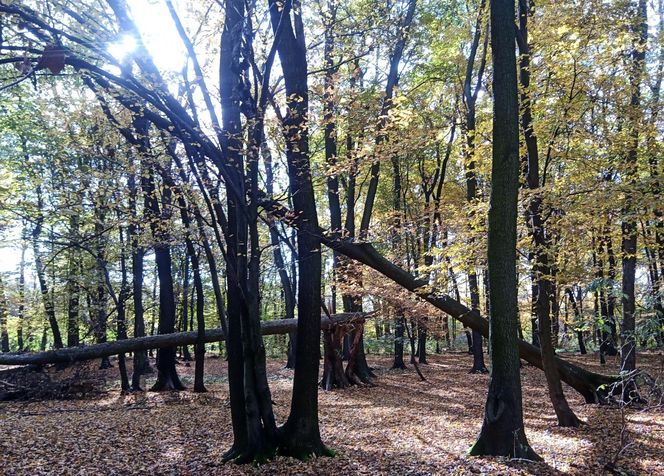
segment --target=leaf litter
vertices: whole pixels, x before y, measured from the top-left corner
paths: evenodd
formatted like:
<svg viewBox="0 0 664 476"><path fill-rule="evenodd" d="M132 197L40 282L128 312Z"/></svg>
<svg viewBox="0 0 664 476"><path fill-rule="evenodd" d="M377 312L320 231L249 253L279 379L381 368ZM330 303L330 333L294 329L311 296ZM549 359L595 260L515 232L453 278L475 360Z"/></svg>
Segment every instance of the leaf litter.
<svg viewBox="0 0 664 476"><path fill-rule="evenodd" d="M420 366L428 381L422 382L412 367L405 371L390 370L391 358L370 356L369 361L378 376L375 387L358 387L319 393L319 412L323 441L338 453L335 458L317 458L303 462L280 456L260 467L223 464L220 459L233 442L225 360L218 358L206 359L206 385L210 392L135 393L121 396L117 368L97 370L98 362L73 365L61 371L52 367L44 371L50 382L69 382L74 378L96 383L95 391L62 395L55 399L0 402L0 475L144 475L433 475L508 474L523 475L664 474L664 412L654 405L623 410L616 406L587 405L569 386L564 388L575 413L587 424L578 429L559 428L548 400L543 372L526 364L522 371L526 432L531 445L545 460L541 463L513 461L503 458L469 458L466 453L479 433L489 376L469 373L473 357L459 351L429 356L429 364ZM283 422L289 413L293 371L283 368L284 361L271 360L268 368L276 418ZM639 354L640 365L660 381L664 376L664 358L658 353ZM613 359L601 368L594 355L569 355L574 362L601 372L616 372L618 363ZM193 366L178 365L178 371L190 389L193 385ZM0 381L6 382L6 371L0 371Z"/></svg>

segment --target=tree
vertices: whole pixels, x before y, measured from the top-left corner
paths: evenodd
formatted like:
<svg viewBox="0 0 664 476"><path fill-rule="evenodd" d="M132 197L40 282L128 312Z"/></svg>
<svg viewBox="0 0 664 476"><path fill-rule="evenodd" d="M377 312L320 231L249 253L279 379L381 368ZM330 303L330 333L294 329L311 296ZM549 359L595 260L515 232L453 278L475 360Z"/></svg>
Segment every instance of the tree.
<svg viewBox="0 0 664 476"><path fill-rule="evenodd" d="M545 221L542 216L543 212L542 198L538 191L541 186L539 167L539 154L537 137L533 129L530 83L531 54L528 33L528 19L532 12L532 3L525 4L527 0L521 0L519 4L519 48L521 56L519 64L521 91L521 125L526 145L526 182L532 194L529 200L526 215L527 224L532 241L532 286L534 309L538 325L533 327L533 340L538 333L538 341L542 351L542 361L547 381L550 398L557 416L559 425L577 427L580 423L566 400L554 361L555 351L552 335L551 310L555 296L551 280L552 268L549 262L550 238L547 232Z"/></svg>
<svg viewBox="0 0 664 476"><path fill-rule="evenodd" d="M634 37L631 58L632 64L630 70L630 101L627 115L629 126L629 134L626 153L626 182L629 189L625 191L625 204L623 209L622 236L622 304L623 316L621 333L623 342L621 350L621 367L623 371L632 371L636 369L635 305L635 286L637 243L637 223L634 216L636 205L634 195L636 187L637 161L641 124L641 84L644 73L648 29L647 22L647 2L643 0L637 0L635 7L634 24L632 28Z"/></svg>
<svg viewBox="0 0 664 476"><path fill-rule="evenodd" d="M488 231L488 267L491 316L490 323L490 342L493 364L482 429L477 441L470 450L470 455L492 455L531 459L541 459L530 447L526 437L523 418L519 357L517 347L517 324L518 320L516 270L516 223L519 180L519 133L514 21L515 17L514 3L509 0L491 0L491 40L493 67L493 90L494 96L492 184Z"/></svg>

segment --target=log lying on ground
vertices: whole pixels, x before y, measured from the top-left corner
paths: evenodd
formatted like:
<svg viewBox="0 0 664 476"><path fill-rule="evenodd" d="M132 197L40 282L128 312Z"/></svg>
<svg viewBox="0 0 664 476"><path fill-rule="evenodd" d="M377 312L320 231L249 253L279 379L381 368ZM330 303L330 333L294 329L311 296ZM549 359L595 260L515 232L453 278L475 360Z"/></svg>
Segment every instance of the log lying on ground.
<svg viewBox="0 0 664 476"><path fill-rule="evenodd" d="M489 332L489 322L476 311L471 310L448 295L438 294L430 287L426 281L416 279L409 273L383 257L374 247L366 243L358 244L343 240L331 238L323 234L322 240L325 245L352 259L367 265L420 297L439 309L457 319L467 327L480 332L483 336L488 338ZM614 384L620 379L616 376L610 376L594 373L556 357L556 363L562 380L580 393L587 403L601 403L606 401L608 395L615 390ZM542 370L540 349L520 339L518 343L521 358Z"/></svg>
<svg viewBox="0 0 664 476"><path fill-rule="evenodd" d="M489 337L489 322L476 311L470 309L448 295L438 293L428 285L427 281L417 279L408 272L385 258L370 243L357 243L344 239L337 238L329 234L324 229L318 228L318 236L324 245L354 260L370 267L459 321L467 327L479 332L485 337ZM556 362L561 380L579 392L587 403L603 403L617 390L618 376L610 376L594 373L556 357ZM294 227L298 226L299 216L280 203L263 196L261 204L266 212ZM518 343L520 357L538 368L543 370L540 349L519 338Z"/></svg>
<svg viewBox="0 0 664 476"><path fill-rule="evenodd" d="M35 353L0 353L0 365L25 365L32 364L37 365L74 362L94 359L118 354L150 349L154 349L196 344L199 334L195 331L150 336L121 340L82 347L65 348ZM261 333L265 335L284 334L295 331L297 327L297 319L280 319L261 322ZM365 319L371 315L367 313L342 313L332 315L331 318L321 316L321 329L327 329L332 325L347 324ZM220 341L224 339L224 334L221 328L207 329L203 340L207 343Z"/></svg>

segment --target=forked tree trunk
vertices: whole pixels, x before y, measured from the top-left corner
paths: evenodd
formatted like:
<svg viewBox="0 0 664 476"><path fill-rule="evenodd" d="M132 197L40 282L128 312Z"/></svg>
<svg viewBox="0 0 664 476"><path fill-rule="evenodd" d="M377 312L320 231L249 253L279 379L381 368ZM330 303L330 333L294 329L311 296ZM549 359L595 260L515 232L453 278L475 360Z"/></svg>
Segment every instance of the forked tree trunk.
<svg viewBox="0 0 664 476"><path fill-rule="evenodd" d="M284 78L287 108L284 124L289 183L289 189L295 210L303 220L303 225L297 231L298 273L298 318L297 339L295 353L296 357L290 413L287 420L279 430L279 452L299 458L332 454L321 441L318 417L318 381L320 346L321 271L321 242L317 234L318 220L310 166L308 131L308 97L306 48L302 15L294 10L291 1L279 6L275 0L269 0L271 21Z"/></svg>

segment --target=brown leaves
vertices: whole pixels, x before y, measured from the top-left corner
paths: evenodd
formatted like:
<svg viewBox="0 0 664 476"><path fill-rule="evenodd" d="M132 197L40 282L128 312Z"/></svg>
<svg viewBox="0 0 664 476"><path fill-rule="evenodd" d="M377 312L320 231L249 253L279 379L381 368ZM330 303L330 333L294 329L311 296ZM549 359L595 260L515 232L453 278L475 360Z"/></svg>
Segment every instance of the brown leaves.
<svg viewBox="0 0 664 476"><path fill-rule="evenodd" d="M50 45L44 48L39 64L43 67L49 69L51 73L55 75L60 73L64 69L65 63L65 51L63 47L58 45Z"/></svg>
<svg viewBox="0 0 664 476"><path fill-rule="evenodd" d="M390 371L391 357L368 356L379 375L377 386L319 393L320 418L323 441L338 453L335 458L318 458L306 462L280 457L258 468L221 463L221 456L232 444L232 437L225 360L211 357L206 363L208 394L197 395L190 392L120 395L116 367L99 372L97 362L86 364L88 380L104 378L116 382L107 394L81 400L0 403L0 474L121 474L242 475L445 475L449 474L600 475L620 447L621 420L620 409L583 404L581 398L569 393L574 411L589 424L577 429L555 427L555 415L551 409L542 372L528 365L522 370L524 407L527 435L532 446L546 459L544 463L531 464L496 458L468 458L466 452L479 433L489 376L467 374L473 356L455 352L431 356L426 371L429 382L420 382L413 370ZM626 410L627 430L632 443L614 463L625 474L664 474L664 432L664 417L661 413ZM281 359L267 363L277 421L285 422L289 409L293 372L284 369ZM639 355L640 362L656 374L660 362L655 354ZM194 367L179 366L178 371L190 384ZM572 358L585 366L595 365L595 355ZM70 378L77 372L74 366L63 371L63 378Z"/></svg>

